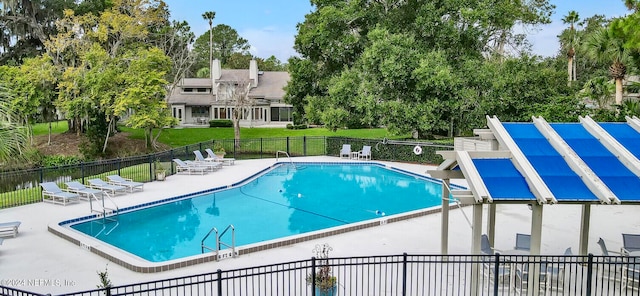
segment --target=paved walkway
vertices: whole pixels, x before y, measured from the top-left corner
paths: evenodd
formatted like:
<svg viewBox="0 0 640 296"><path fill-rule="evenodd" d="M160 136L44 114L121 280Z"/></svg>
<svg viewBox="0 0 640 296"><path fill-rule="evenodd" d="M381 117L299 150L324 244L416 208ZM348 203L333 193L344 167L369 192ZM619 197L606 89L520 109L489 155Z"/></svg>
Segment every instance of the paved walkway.
<svg viewBox="0 0 640 296"><path fill-rule="evenodd" d="M403 221L269 250L247 254L240 257L152 274L137 273L110 262L62 239L46 230L48 225L89 214L88 202L64 206L41 203L0 210L0 222L21 220L20 233L17 238L6 238L0 248L0 285L10 286L29 291L55 294L93 289L99 284L97 272L107 269L112 283L118 285L212 272L218 269L224 270L310 258L315 244L328 243L333 247L332 257L396 254L440 254L440 215L436 214ZM225 167L220 171L201 176L197 175L176 175L168 177L167 181L147 183L143 192L120 196L115 199L120 208L237 182L275 163L274 159L236 161L234 166ZM612 250L619 250L622 244L621 233L640 233L640 206L593 206L592 211L589 251L595 254L601 254L596 243L599 237L604 237ZM543 224L542 254L561 254L568 246L577 250L580 215L580 206L564 205L545 206ZM525 205L499 205L497 215L496 249L511 249L514 245L516 232L529 233L531 213ZM469 254L471 229L464 215L471 219L471 208L465 208L451 211L450 240L450 254ZM422 165L398 163L386 163L392 166L422 174L430 167ZM294 158L295 161L341 161L334 157Z"/></svg>

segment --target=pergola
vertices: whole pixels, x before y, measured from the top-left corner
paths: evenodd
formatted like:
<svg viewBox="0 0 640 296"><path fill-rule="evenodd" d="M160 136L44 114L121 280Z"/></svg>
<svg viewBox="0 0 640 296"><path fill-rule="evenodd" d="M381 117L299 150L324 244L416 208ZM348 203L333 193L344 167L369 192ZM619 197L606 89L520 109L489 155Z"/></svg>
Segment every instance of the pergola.
<svg viewBox="0 0 640 296"><path fill-rule="evenodd" d="M488 129L474 130L476 138L455 138L455 150L438 152L444 159L437 169L428 171L432 176L443 180L442 234L441 245L442 254L448 254L449 197L473 208L472 249L473 254L480 254L483 214L483 205L488 204L487 233L492 246L495 241L496 204L531 204L532 215L531 224L531 255L540 255L543 210L545 205L560 204L578 204L582 206L582 213L579 237L579 254L587 255L591 204L640 204L640 119L627 117L627 123L598 123L589 117L580 117L580 123L549 123L540 117L534 117L531 123L502 123L495 117L486 116ZM469 190L450 190L450 179L466 179Z"/></svg>

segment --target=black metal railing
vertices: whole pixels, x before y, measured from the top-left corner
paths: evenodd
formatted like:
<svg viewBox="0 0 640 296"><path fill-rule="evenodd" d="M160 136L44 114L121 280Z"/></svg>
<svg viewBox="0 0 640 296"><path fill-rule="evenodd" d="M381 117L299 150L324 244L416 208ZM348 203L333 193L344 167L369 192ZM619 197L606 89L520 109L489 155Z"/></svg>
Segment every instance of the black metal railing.
<svg viewBox="0 0 640 296"><path fill-rule="evenodd" d="M71 293L65 295L227 295L334 295L497 295L640 295L639 283L638 257L582 256L519 256L437 255L401 255L315 259L296 261L202 274ZM335 277L336 285L325 290L316 289L316 281L309 280L315 271L324 265L330 267L330 275ZM40 295L8 287L0 286L0 295ZM528 294L529 289L537 292Z"/></svg>
<svg viewBox="0 0 640 296"><path fill-rule="evenodd" d="M43 201L39 184L43 182L56 182L64 189L64 182L77 181L84 183L90 178L101 178L115 174L141 182L149 182L156 180L155 169L159 164L167 170L166 175L171 175L176 173L172 158L191 159L195 157L192 151L199 150L204 153L205 149L220 145L225 149L227 156L239 159L249 159L274 158L277 151L286 151L291 157L328 155L337 156L342 145L347 143L351 144L353 151L361 150L363 145L369 145L374 147L372 153L373 159L380 160L436 164L442 161L441 157L434 152L438 150L452 150L453 146L437 145L426 143L422 144L423 154L417 155L412 152L414 145L389 144L384 140L348 138L338 137L299 137L243 139L236 143L234 139L216 140L208 141L147 155L80 163L80 164L51 167L44 167L25 170L9 171L0 172L0 209Z"/></svg>

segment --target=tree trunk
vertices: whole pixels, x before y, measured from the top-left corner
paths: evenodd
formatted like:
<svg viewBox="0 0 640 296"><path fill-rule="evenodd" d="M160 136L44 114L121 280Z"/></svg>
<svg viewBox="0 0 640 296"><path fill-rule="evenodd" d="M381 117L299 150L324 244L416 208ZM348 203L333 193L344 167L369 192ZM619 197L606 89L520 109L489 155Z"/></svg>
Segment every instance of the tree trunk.
<svg viewBox="0 0 640 296"><path fill-rule="evenodd" d="M107 135L106 135L103 147L102 153L104 154L106 151L106 150L108 144L108 140L110 136L111 130L112 120L113 122L113 116L110 116L109 122L107 128Z"/></svg>
<svg viewBox="0 0 640 296"><path fill-rule="evenodd" d="M570 57L568 59L568 64L567 68L568 72L568 84L571 85L571 81L573 81L573 59L574 58Z"/></svg>
<svg viewBox="0 0 640 296"><path fill-rule="evenodd" d="M240 142L240 127L239 123L240 117L240 112L242 112L238 110L238 107L236 107L233 112L233 116L234 134L234 144L236 149L239 148Z"/></svg>
<svg viewBox="0 0 640 296"><path fill-rule="evenodd" d="M52 128L52 124L51 121L49 121L48 126L48 141L47 145L50 145L51 143Z"/></svg>
<svg viewBox="0 0 640 296"><path fill-rule="evenodd" d="M616 85L614 86L616 87L615 100L616 105L621 105L622 103L623 93L622 78L616 78L615 81Z"/></svg>

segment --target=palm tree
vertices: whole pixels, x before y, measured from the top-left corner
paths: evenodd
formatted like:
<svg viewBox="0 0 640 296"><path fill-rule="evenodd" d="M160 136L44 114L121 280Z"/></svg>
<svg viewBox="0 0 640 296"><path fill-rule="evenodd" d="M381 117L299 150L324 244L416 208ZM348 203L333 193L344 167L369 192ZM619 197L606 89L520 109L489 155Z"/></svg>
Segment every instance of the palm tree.
<svg viewBox="0 0 640 296"><path fill-rule="evenodd" d="M22 157L28 142L28 129L19 124L19 121L11 109L10 104L11 99L8 92L5 88L0 88L0 164Z"/></svg>
<svg viewBox="0 0 640 296"><path fill-rule="evenodd" d="M623 87L622 82L626 74L626 66L630 58L630 54L629 50L625 48L623 40L615 35L614 32L606 28L601 29L593 32L587 39L586 46L587 54L599 62L610 63L609 69L609 73L615 82L615 104L619 105L622 103Z"/></svg>
<svg viewBox="0 0 640 296"><path fill-rule="evenodd" d="M568 77L569 83L576 80L577 76L575 72L574 61L575 53L576 33L574 25L580 20L579 15L576 11L572 10L565 16L562 20L564 24L570 24L568 35L567 46L568 68Z"/></svg>
<svg viewBox="0 0 640 296"><path fill-rule="evenodd" d="M213 11L210 11L203 13L202 16L206 21L207 19L210 27L209 34L209 67L211 67L212 59L213 61L212 54L212 37L213 33L212 28L213 19L215 18L215 12Z"/></svg>

